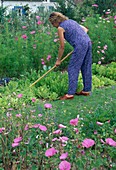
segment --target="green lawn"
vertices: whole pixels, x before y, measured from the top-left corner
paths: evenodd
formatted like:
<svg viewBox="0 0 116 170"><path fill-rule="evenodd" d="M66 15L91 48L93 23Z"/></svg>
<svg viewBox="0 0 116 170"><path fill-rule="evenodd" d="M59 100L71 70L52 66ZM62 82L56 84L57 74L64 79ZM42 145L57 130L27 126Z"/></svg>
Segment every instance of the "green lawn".
<svg viewBox="0 0 116 170"><path fill-rule="evenodd" d="M52 102L53 106L57 112L56 115L59 121L62 122L66 122L70 120L70 118L74 118L79 114L81 118L82 116L86 117L86 115L90 114L91 116L98 112L99 115L104 113L107 112L105 119L109 118L108 114L110 114L110 112L116 112L116 86L112 86L114 87L107 87L99 89L95 89L92 93L91 96L75 96L73 100L66 100L62 101L60 100Z"/></svg>

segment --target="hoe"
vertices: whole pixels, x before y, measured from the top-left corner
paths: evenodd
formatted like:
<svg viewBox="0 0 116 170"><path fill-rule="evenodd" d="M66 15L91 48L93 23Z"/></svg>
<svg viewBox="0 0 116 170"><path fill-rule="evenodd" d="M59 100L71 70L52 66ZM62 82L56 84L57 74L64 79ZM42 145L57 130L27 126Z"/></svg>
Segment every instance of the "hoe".
<svg viewBox="0 0 116 170"><path fill-rule="evenodd" d="M29 86L31 87L33 86L38 82L50 72L55 68L58 66L54 65L53 67L44 74L33 83ZM72 51L66 55L61 61L62 62L71 55L73 51Z"/></svg>

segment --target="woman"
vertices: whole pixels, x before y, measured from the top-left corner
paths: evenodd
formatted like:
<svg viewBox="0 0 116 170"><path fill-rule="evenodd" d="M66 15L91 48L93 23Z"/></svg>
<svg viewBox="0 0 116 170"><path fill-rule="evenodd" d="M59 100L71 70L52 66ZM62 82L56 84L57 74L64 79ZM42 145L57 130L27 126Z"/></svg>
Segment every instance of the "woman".
<svg viewBox="0 0 116 170"><path fill-rule="evenodd" d="M74 49L74 50L70 59L70 61L68 67L68 78L69 80L68 93L64 95L64 96L60 98L62 100L73 99L75 94L78 95L83 95L87 96L90 94L92 81L92 73L91 69L92 59L92 52L91 41L88 35L87 34L87 29L84 27L80 25L75 21L70 19L61 13L57 12L53 12L49 17L49 21L50 21L52 25L58 29L58 33L60 44L58 54L58 58L55 64L58 66L61 64L61 59L63 55L64 51L64 45L65 47L64 38ZM82 73L83 83L84 87L82 91L78 93L76 91L78 83L78 79L79 73L80 69Z"/></svg>

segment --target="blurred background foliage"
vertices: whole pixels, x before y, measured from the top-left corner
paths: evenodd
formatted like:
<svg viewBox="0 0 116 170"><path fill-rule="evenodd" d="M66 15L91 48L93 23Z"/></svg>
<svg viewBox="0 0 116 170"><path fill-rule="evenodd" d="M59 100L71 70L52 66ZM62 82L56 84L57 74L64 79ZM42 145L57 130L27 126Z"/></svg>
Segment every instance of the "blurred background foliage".
<svg viewBox="0 0 116 170"><path fill-rule="evenodd" d="M57 30L51 26L51 25L48 21L49 14L51 13L53 9L45 11L38 7L36 13L28 12L24 16L24 14L20 16L16 11L11 11L7 14L7 7L0 6L0 11L0 69L0 77L7 76L11 77L13 76L20 77L20 75L33 70L39 71L45 67L48 69L53 66L56 60L58 51L59 43L58 39ZM55 11L61 12L70 18L76 20L80 24L85 26L89 29L88 33L91 39L93 47L93 63L106 64L116 60L116 22L115 7L116 5L115 0L104 1L102 0L67 0L61 1L63 0L57 0L57 3L55 3ZM61 70L66 70L69 59L66 59L59 68ZM72 50L72 48L66 41L65 53L64 51L64 56ZM28 4L23 8L29 11ZM26 36L28 38L22 38L22 36ZM51 56L49 60L48 60L47 56ZM39 20L38 21L37 16L40 16Z"/></svg>

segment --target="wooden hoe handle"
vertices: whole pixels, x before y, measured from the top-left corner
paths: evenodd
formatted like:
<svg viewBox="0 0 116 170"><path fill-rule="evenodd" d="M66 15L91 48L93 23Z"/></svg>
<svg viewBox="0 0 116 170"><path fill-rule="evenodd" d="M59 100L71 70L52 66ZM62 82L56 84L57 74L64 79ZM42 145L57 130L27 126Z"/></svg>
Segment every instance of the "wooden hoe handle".
<svg viewBox="0 0 116 170"><path fill-rule="evenodd" d="M58 66L55 65L44 74L33 83L29 86L31 87L37 83L38 82L50 72L55 68ZM66 55L61 61L62 62L68 57L72 54L73 51L72 51Z"/></svg>

